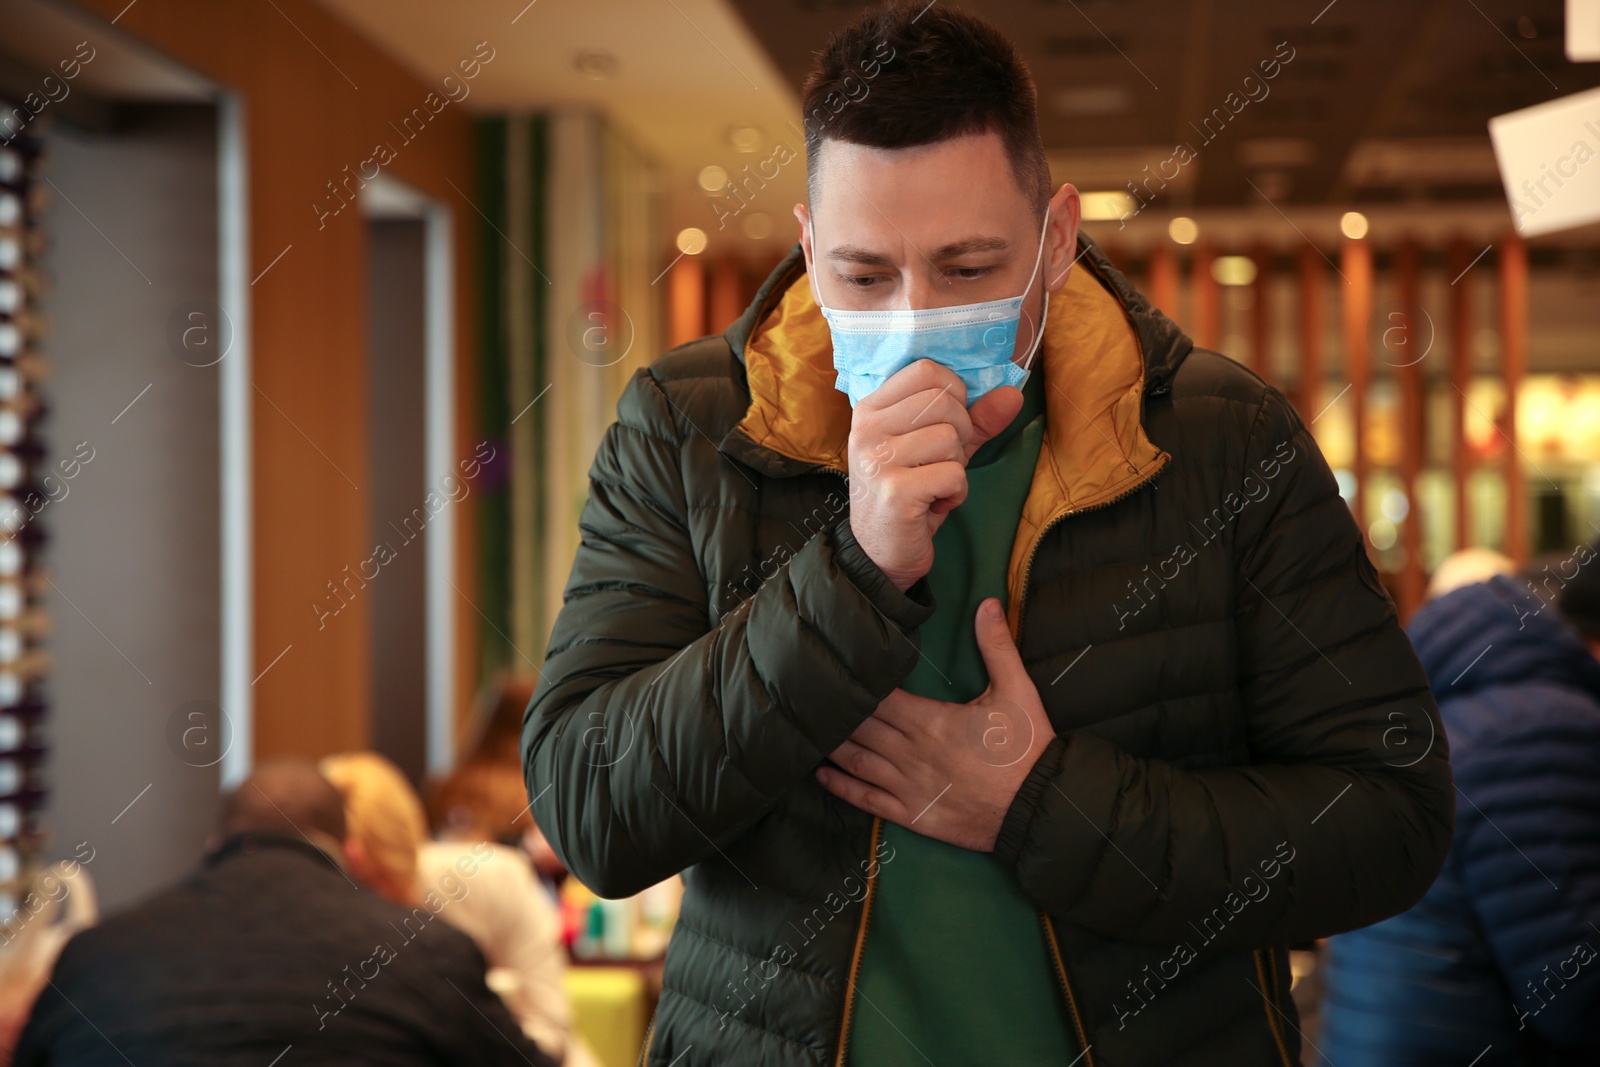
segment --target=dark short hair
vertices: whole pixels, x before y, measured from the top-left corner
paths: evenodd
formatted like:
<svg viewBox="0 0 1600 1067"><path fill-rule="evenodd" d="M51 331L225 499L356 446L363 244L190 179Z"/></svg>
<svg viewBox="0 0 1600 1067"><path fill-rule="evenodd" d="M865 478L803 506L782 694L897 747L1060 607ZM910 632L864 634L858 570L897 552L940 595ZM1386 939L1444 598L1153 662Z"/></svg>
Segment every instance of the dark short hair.
<svg viewBox="0 0 1600 1067"><path fill-rule="evenodd" d="M277 833L289 836L300 836L309 831L319 831L342 843L347 831L344 797L309 761L293 758L280 758L264 762L236 789L223 799L218 828L224 836L247 832Z"/></svg>
<svg viewBox="0 0 1600 1067"><path fill-rule="evenodd" d="M895 149L927 145L965 135L995 132L1003 142L1017 186L1042 219L1051 193L1051 178L1038 126L1035 82L1009 39L984 20L928 0L900 0L865 12L841 32L832 36L804 85L803 104L808 166L808 197L814 202L821 145L830 139L872 148Z"/></svg>

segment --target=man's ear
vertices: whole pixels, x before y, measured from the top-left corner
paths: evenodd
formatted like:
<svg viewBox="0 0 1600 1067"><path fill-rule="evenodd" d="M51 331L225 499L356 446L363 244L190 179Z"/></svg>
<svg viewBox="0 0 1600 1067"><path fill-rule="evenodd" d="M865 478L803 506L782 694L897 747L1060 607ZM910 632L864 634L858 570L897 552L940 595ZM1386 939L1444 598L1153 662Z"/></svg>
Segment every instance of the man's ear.
<svg viewBox="0 0 1600 1067"><path fill-rule="evenodd" d="M799 239L806 265L806 274L814 302L821 306L821 301L815 280L814 259L814 250L812 240L812 232L807 205L803 203L796 203L793 212L799 224L800 234Z"/></svg>
<svg viewBox="0 0 1600 1067"><path fill-rule="evenodd" d="M1078 236L1081 217L1081 201L1078 191L1071 183L1061 185L1050 201L1050 219L1046 237L1047 253L1046 288L1052 292L1059 292L1065 284L1078 255Z"/></svg>
<svg viewBox="0 0 1600 1067"><path fill-rule="evenodd" d="M343 843L343 849L346 862L351 872L355 875L356 879L371 888L374 886L374 871L363 843L358 837L352 835L346 837Z"/></svg>

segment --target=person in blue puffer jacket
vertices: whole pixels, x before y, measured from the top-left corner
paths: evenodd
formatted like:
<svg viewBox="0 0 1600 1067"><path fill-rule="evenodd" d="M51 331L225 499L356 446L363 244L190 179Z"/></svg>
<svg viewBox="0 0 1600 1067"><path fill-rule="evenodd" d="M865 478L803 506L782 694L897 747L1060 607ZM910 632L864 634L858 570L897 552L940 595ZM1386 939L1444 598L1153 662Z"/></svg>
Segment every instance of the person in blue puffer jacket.
<svg viewBox="0 0 1600 1067"><path fill-rule="evenodd" d="M1396 917L1331 939L1325 975L1327 989L1319 1048L1305 1050L1341 1067L1552 1065L1600 1065L1600 659L1600 550L1582 545L1570 555L1523 577L1500 576L1455 590L1421 607L1408 629L1440 707L1457 790L1457 819L1445 868L1420 903Z"/></svg>

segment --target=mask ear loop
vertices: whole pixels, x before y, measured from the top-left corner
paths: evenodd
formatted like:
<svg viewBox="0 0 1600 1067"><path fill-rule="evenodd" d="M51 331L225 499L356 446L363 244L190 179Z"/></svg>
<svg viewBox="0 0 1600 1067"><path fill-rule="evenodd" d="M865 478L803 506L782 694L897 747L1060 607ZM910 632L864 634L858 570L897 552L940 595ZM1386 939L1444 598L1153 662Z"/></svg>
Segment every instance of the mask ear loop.
<svg viewBox="0 0 1600 1067"><path fill-rule="evenodd" d="M1027 356L1021 366L1024 371L1030 371L1032 361L1042 345L1044 323L1047 321L1050 293L1047 285L1044 291L1044 305L1041 317L1035 329L1035 338ZM1041 231L1040 242L1035 264L1021 298L1026 299L1027 292L1031 290L1032 282L1038 274L1042 259L1042 254L1050 218L1050 210L1047 205L1044 222Z"/></svg>
<svg viewBox="0 0 1600 1067"><path fill-rule="evenodd" d="M821 286L817 282L814 274L810 280L814 293L816 304L826 320L827 314L830 310L823 302L821 295ZM807 224L811 239L813 261L816 256L816 248L814 218L808 215Z"/></svg>

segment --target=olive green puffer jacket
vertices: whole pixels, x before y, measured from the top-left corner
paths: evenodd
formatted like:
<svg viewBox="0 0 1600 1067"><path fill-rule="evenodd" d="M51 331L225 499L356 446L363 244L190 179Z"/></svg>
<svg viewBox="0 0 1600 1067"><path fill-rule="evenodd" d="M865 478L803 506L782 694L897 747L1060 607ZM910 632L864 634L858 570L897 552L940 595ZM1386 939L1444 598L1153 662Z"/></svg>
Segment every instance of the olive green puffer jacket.
<svg viewBox="0 0 1600 1067"><path fill-rule="evenodd" d="M1062 1051L1060 1067L1296 1064L1299 1045L1285 945L1375 922L1417 902L1440 869L1452 832L1453 789L1434 699L1314 439L1281 393L1226 357L1196 348L1085 239L1081 263L1051 304L1038 371L1047 383L1047 432L1010 559L1010 625L1058 735L1043 748L1006 815L995 851L1036 905L1080 1045ZM594 461L580 545L521 739L533 815L574 875L604 896L625 896L681 871L687 885L642 1063L816 1067L842 1063L854 1011L853 978L870 925L875 876L893 858L875 819L824 792L812 772L913 668L920 625L936 610L922 582L900 593L851 537L845 474L850 405L833 387L830 343L795 249L728 333L679 346L633 377Z"/></svg>

